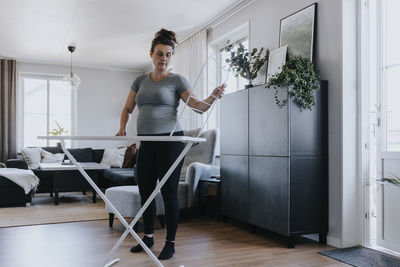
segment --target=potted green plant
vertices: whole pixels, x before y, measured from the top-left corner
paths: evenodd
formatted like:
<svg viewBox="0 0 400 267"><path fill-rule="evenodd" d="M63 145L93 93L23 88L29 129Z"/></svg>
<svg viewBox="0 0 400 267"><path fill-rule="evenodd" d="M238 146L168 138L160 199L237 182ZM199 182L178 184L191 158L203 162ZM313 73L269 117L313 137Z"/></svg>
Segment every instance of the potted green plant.
<svg viewBox="0 0 400 267"><path fill-rule="evenodd" d="M53 136L60 136L64 134L66 134L69 132L67 131L56 121L55 121L57 128L56 128L51 131L49 131L49 134Z"/></svg>
<svg viewBox="0 0 400 267"><path fill-rule="evenodd" d="M275 102L280 108L287 104L287 100L279 100L278 95L278 88L283 85L288 85L288 94L293 97L296 104L302 109L307 110L311 110L315 103L314 94L314 90L320 90L319 75L315 70L314 64L309 59L298 56L291 56L288 60L282 67L282 72L272 75L266 87L275 89Z"/></svg>
<svg viewBox="0 0 400 267"><path fill-rule="evenodd" d="M242 43L235 45L233 44L226 47L224 51L230 52L230 58L226 59L226 63L229 63L229 69L235 73L235 77L241 76L249 81L249 83L245 88L253 87L252 82L257 76L258 72L261 68L268 60L269 54L269 50L261 47L259 51L256 47L250 52L246 49Z"/></svg>
<svg viewBox="0 0 400 267"><path fill-rule="evenodd" d="M385 185L392 185L400 188L400 177L396 175L392 174L387 177L383 177L380 179L371 179L366 181L365 186L369 186L373 183L371 182L375 182L378 184L382 186Z"/></svg>
<svg viewBox="0 0 400 267"><path fill-rule="evenodd" d="M391 176L387 177L382 177L381 179L377 179L378 182L391 184L396 186L399 187L400 187L400 178L397 176L393 174Z"/></svg>

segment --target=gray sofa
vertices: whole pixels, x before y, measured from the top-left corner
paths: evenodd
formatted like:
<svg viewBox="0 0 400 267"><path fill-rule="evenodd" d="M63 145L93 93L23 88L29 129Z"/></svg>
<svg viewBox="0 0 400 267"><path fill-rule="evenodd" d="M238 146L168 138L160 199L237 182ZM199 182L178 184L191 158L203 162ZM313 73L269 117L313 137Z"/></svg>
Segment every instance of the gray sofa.
<svg viewBox="0 0 400 267"><path fill-rule="evenodd" d="M27 194L25 194L24 190L19 186L5 177L0 176L0 207L9 206L17 206L21 205L25 206L29 206L32 200L32 196L33 192L32 191ZM23 161L13 159L7 161L6 167L11 168L28 169L27 164Z"/></svg>
<svg viewBox="0 0 400 267"><path fill-rule="evenodd" d="M24 192L19 186L0 175L0 207L4 206L25 205L29 204L32 200L32 192L26 195ZM97 185L104 190L111 186L116 186L115 182L121 185L124 184L135 184L134 179L134 168L112 168L106 170L107 174L102 171L97 172ZM70 152L78 162L95 162L100 163L103 157L104 149L80 148L68 149ZM44 171L40 169L31 169L40 180L36 193L49 193L51 197L55 191L52 172ZM79 172L75 171L68 171L69 179L63 186L65 192L75 191L77 182L75 181L83 181L82 190L91 189ZM9 168L13 168L28 169L28 165L21 155L18 159L11 159L7 160L6 165ZM43 147L41 148L51 153L64 153L59 145L52 147Z"/></svg>

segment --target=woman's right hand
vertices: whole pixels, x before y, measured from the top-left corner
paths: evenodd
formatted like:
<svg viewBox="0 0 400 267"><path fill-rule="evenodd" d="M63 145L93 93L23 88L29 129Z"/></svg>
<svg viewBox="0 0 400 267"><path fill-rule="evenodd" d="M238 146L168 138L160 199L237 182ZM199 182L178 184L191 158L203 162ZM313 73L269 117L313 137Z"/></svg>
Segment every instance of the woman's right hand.
<svg viewBox="0 0 400 267"><path fill-rule="evenodd" d="M121 130L121 129L117 132L116 136L126 136L126 131L125 130Z"/></svg>

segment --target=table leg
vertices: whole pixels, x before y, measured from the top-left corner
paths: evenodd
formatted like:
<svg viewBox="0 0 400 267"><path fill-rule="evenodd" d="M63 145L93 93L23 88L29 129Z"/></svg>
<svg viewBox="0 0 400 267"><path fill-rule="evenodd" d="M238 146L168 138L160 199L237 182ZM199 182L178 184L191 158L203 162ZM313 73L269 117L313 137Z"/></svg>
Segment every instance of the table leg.
<svg viewBox="0 0 400 267"><path fill-rule="evenodd" d="M59 195L58 188L55 188L54 193L55 197L54 195L54 203L55 205L59 205Z"/></svg>
<svg viewBox="0 0 400 267"><path fill-rule="evenodd" d="M217 189L217 222L220 222L221 221L220 214L220 198L221 196L220 189L221 191L220 187L220 183L216 183Z"/></svg>
<svg viewBox="0 0 400 267"><path fill-rule="evenodd" d="M96 203L96 192L93 188L93 197L92 202L95 203Z"/></svg>

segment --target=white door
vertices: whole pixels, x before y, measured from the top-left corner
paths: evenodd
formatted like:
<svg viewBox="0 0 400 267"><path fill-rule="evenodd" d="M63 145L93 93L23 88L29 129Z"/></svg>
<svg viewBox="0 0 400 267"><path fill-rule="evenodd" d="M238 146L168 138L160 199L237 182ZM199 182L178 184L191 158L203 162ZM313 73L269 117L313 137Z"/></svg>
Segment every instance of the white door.
<svg viewBox="0 0 400 267"><path fill-rule="evenodd" d="M387 183L377 184L377 185L377 245L399 252L400 252L400 187ZM380 163L378 169L378 179L381 177L391 177L395 175L400 178L400 152L380 152Z"/></svg>
<svg viewBox="0 0 400 267"><path fill-rule="evenodd" d="M378 34L377 81L377 123L378 126L376 143L377 147L377 176L378 181L376 189L377 207L377 245L396 251L400 253L400 187L387 183L381 183L378 179L400 177L400 48L400 36L399 31L400 19L398 14L400 14L400 0L382 0L378 2Z"/></svg>

